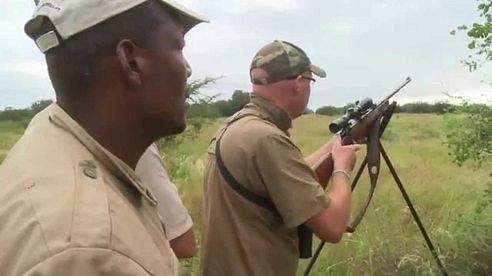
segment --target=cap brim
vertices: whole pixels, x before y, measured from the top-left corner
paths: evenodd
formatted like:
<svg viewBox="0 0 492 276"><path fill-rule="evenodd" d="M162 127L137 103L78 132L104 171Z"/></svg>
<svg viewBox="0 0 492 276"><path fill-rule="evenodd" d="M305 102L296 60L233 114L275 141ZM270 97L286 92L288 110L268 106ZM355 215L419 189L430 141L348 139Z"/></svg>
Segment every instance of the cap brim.
<svg viewBox="0 0 492 276"><path fill-rule="evenodd" d="M169 6L177 11L182 17L184 26L186 31L190 30L192 28L196 25L200 23L209 23L210 21L205 17L185 7L178 3L173 0L161 0L163 3Z"/></svg>
<svg viewBox="0 0 492 276"><path fill-rule="evenodd" d="M325 78L326 76L326 71L321 68L315 65L311 64L310 67L310 71L317 76L321 78Z"/></svg>

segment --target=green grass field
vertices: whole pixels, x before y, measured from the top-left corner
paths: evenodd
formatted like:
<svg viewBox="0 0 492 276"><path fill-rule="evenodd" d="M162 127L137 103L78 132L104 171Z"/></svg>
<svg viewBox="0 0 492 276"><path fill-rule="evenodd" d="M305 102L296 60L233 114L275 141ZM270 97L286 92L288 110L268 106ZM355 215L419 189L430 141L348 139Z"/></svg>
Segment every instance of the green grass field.
<svg viewBox="0 0 492 276"><path fill-rule="evenodd" d="M26 126L27 126L27 122L21 121L0 121L0 165L6 156L10 148L13 146L23 133Z"/></svg>
<svg viewBox="0 0 492 276"><path fill-rule="evenodd" d="M421 218L451 275L485 275L492 272L492 212L480 210L476 204L481 202L485 189L490 181L489 174L492 170L490 164L476 171L469 163L460 168L453 164L446 145L443 117L435 115L396 114L383 137L383 144L411 198ZM374 199L364 219L354 234L347 234L338 245L326 245L311 275L441 275L386 166L383 163ZM203 161L209 140L222 121L218 120L206 125L197 139L183 139L178 146L163 149L168 168L197 226L198 238L200 233ZM293 139L307 155L331 137L327 127L332 118L318 115L306 115L295 121L292 133ZM26 123L0 122L0 161L21 134ZM354 194L353 206L354 212L358 209L367 192L369 182L365 172ZM183 262L182 275L198 275L199 257ZM299 269L300 276L308 261L302 260ZM359 151L359 161L363 158L364 150Z"/></svg>

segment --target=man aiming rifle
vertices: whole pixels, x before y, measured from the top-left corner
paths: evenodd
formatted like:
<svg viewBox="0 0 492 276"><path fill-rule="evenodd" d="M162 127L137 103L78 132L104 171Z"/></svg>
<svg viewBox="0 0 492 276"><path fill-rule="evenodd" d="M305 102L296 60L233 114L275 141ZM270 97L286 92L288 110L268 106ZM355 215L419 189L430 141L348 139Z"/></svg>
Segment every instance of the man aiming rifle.
<svg viewBox="0 0 492 276"><path fill-rule="evenodd" d="M319 77L325 77L325 72L312 64L304 51L291 43L283 41L274 41L261 48L254 58L250 68L250 77L253 84L251 102L230 118L214 137L208 151L209 155L206 165L204 185L205 223L202 268L202 275L295 275L300 254L298 234L309 228L322 240L335 243L340 241L349 220L351 195L350 184L350 173L354 167L357 145L342 146L339 137L334 137L315 152L304 159L300 150L291 140L288 132L294 119L301 116L307 105L311 90L311 82L315 81L313 74ZM317 176L311 168L326 153L331 153L334 161L333 184L326 193L317 180Z"/></svg>

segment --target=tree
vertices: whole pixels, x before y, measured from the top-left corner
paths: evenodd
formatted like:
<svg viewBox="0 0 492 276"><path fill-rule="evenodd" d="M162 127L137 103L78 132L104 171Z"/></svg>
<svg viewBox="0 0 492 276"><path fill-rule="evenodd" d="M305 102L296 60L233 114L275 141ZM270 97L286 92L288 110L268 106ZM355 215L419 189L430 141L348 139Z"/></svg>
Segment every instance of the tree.
<svg viewBox="0 0 492 276"><path fill-rule="evenodd" d="M468 160L473 160L478 167L486 160L492 160L492 107L490 105L474 105L464 102L461 107L456 111L467 114L464 118L458 119L448 120L448 144L457 163L461 165ZM468 30L467 35L471 39L467 46L470 50L474 51L464 63L468 67L470 71L474 71L484 64L492 59L492 0L479 0L478 10L483 21L474 23L470 29L464 25L458 27L458 30ZM450 34L456 34L455 29Z"/></svg>
<svg viewBox="0 0 492 276"><path fill-rule="evenodd" d="M473 71L488 61L492 60L492 53L491 49L492 39L492 0L479 0L478 10L482 19L483 17L483 22L479 22L473 23L471 28L465 25L459 26L456 29L460 31L467 31L467 34L471 39L467 47L474 52L468 56L468 59L462 62L468 67L470 71ZM455 35L457 30L451 30L451 34Z"/></svg>
<svg viewBox="0 0 492 276"><path fill-rule="evenodd" d="M231 116L234 112L233 113L233 108L230 102L230 100L221 100L214 103L213 102L214 107L217 111L221 117L226 117Z"/></svg>
<svg viewBox="0 0 492 276"><path fill-rule="evenodd" d="M0 121L18 121L29 120L32 116L31 111L28 109L14 109L10 107L8 107L3 110L4 111L0 111Z"/></svg>
<svg viewBox="0 0 492 276"><path fill-rule="evenodd" d="M331 116L336 115L341 115L343 111L342 108L340 108L332 106L324 106L320 108L319 107L316 111L316 114Z"/></svg>
<svg viewBox="0 0 492 276"><path fill-rule="evenodd" d="M51 100L40 100L31 104L30 109L32 113L33 116L38 113L42 110L49 106L49 105L53 103L53 101Z"/></svg>
<svg viewBox="0 0 492 276"><path fill-rule="evenodd" d="M452 104L446 102L440 101L434 104L434 112L441 115L446 113L447 112L452 112L454 107Z"/></svg>
<svg viewBox="0 0 492 276"><path fill-rule="evenodd" d="M210 104L217 96L209 96L202 93L200 90L215 83L216 80L220 78L206 77L208 78L195 80L190 83L187 88L191 105L190 112L188 113L187 124L187 128L183 134L168 136L161 139L158 143L161 148L170 148L168 149L176 148L183 140L186 137L196 138L199 134L203 126L208 123L209 119L214 117L215 111L211 108Z"/></svg>
<svg viewBox="0 0 492 276"><path fill-rule="evenodd" d="M314 112L314 111L306 107L304 111L303 110L303 115L308 114L313 114Z"/></svg>
<svg viewBox="0 0 492 276"><path fill-rule="evenodd" d="M399 107L397 111L403 113L433 113L434 111L434 106L428 103L422 102L415 102L413 103L408 103L403 105Z"/></svg>
<svg viewBox="0 0 492 276"><path fill-rule="evenodd" d="M235 90L232 95L231 100L232 109L232 113L234 113L238 111L244 107L250 100L250 94L251 93L240 90Z"/></svg>
<svg viewBox="0 0 492 276"><path fill-rule="evenodd" d="M474 163L476 167L480 167L485 161L492 161L492 107L485 105L471 105L465 102L462 106L456 109L455 113L465 114L465 116L457 116L449 117L446 122L447 130L448 145L454 158L454 160L458 165L462 165L466 161L470 160Z"/></svg>
<svg viewBox="0 0 492 276"><path fill-rule="evenodd" d="M492 239L491 241L492 231L490 225L492 225L492 181L489 180L481 196L476 196L476 204L473 210L462 213L454 223L450 225L446 235L451 240L449 251L454 253L447 256L448 269L460 270L464 269L467 273L457 273L461 274L492 275ZM448 116L446 120L448 145L455 162L460 165L467 161L472 161L475 167L480 167L485 162L492 161L492 105L471 105L465 100L462 105L454 108L454 113L459 113L458 116L454 115ZM483 22L474 23L471 28L460 26L458 30L468 30L467 35L471 39L467 47L474 52L463 63L472 72L476 70L492 59L492 15L490 11L492 0L478 0L478 10ZM450 34L455 34L454 29Z"/></svg>

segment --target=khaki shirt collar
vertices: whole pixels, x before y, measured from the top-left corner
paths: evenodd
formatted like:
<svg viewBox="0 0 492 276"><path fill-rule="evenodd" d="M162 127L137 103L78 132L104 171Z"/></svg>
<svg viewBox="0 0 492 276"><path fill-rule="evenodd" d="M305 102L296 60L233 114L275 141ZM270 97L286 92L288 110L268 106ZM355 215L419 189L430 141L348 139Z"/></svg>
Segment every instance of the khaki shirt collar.
<svg viewBox="0 0 492 276"><path fill-rule="evenodd" d="M259 111L263 118L273 123L280 129L285 132L292 127L292 119L286 110L280 107L279 107L269 100L263 97L253 93L252 92L250 104L247 105L246 108L250 108Z"/></svg>
<svg viewBox="0 0 492 276"><path fill-rule="evenodd" d="M139 178L129 166L102 146L94 139L74 120L57 104L53 103L51 107L52 112L49 117L51 123L60 128L68 132L72 135L94 155L95 159L99 161L104 166L115 176L121 181L131 185L136 188L139 192L153 204L156 205L157 201L146 187L141 184Z"/></svg>

